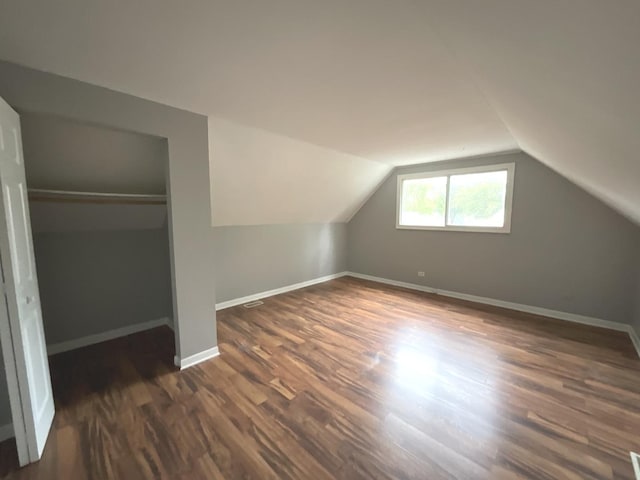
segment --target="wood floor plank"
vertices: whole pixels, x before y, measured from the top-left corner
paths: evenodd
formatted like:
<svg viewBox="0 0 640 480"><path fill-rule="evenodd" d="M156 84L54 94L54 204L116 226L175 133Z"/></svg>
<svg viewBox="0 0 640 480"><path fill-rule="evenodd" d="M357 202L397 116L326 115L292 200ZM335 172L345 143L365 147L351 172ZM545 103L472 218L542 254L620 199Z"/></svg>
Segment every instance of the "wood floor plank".
<svg viewBox="0 0 640 480"><path fill-rule="evenodd" d="M15 479L332 479L634 479L628 451L640 449L640 363L627 334L396 288L347 277L267 299L257 308L232 307L217 313L220 356L181 372L172 366L174 333L164 327L50 357L56 412L53 429L41 462L18 470L14 441L0 443L0 477Z"/></svg>

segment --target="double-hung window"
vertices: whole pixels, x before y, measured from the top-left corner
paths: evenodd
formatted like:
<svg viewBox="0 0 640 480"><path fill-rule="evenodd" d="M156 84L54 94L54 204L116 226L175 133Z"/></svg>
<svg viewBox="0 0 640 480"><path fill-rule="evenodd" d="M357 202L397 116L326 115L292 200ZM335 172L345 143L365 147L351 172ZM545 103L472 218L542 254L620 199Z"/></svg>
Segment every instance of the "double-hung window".
<svg viewBox="0 0 640 480"><path fill-rule="evenodd" d="M510 231L515 163L457 169L401 175L397 176L397 214L396 227L400 229L417 229L506 233Z"/></svg>

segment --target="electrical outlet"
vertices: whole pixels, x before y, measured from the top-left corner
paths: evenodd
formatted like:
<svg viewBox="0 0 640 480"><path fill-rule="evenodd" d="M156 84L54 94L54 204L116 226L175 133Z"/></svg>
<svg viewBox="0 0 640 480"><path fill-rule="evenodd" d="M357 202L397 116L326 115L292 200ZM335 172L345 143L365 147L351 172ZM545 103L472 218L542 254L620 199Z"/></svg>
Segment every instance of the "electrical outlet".
<svg viewBox="0 0 640 480"><path fill-rule="evenodd" d="M423 271L419 271L418 274L419 277L425 277L425 272Z"/></svg>

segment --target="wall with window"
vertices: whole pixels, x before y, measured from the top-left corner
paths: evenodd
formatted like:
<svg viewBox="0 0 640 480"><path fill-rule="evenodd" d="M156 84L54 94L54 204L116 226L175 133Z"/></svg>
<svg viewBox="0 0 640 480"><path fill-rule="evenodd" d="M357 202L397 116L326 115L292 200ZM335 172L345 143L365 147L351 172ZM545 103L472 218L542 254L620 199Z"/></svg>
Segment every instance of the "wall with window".
<svg viewBox="0 0 640 480"><path fill-rule="evenodd" d="M509 154L426 164L397 168L348 224L348 263L350 271L452 291L627 323L633 319L640 237L640 228L592 196L525 153ZM401 229L396 228L398 175L403 175L508 163L515 163L515 169L510 233L495 233ZM417 275L419 271L425 272L424 278Z"/></svg>

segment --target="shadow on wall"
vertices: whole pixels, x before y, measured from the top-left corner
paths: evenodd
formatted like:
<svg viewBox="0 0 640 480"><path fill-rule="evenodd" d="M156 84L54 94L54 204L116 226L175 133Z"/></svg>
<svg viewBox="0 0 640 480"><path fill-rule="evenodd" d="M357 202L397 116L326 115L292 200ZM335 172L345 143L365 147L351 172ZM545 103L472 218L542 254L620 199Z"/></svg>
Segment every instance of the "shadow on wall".
<svg viewBox="0 0 640 480"><path fill-rule="evenodd" d="M346 270L347 229L345 223L332 223L330 224L300 224L214 227L212 231L212 242L215 247L216 259L215 273L217 302L222 302L290 285L341 272Z"/></svg>
<svg viewBox="0 0 640 480"><path fill-rule="evenodd" d="M310 246L309 254L316 257L315 273L312 272L315 278L334 273L338 273L346 270L346 227L341 231L334 226L336 224L325 224L320 226L320 230L316 241L307 242ZM331 273L323 273L327 271Z"/></svg>
<svg viewBox="0 0 640 480"><path fill-rule="evenodd" d="M168 232L164 228L150 230L68 232L55 232L41 233L34 235L34 246L46 339L49 345L80 338L154 320L172 317L172 308Z"/></svg>

